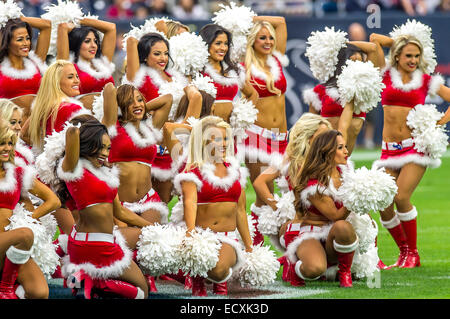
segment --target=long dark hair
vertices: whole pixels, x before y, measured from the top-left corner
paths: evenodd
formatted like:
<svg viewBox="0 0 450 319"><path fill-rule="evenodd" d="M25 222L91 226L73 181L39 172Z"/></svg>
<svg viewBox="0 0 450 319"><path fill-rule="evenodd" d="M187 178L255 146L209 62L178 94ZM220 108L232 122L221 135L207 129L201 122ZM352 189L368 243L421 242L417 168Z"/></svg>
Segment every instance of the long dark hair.
<svg viewBox="0 0 450 319"><path fill-rule="evenodd" d="M69 39L69 49L74 55L74 63L78 62L80 50L81 45L86 38L90 32L93 32L97 45L97 49L96 53L95 58L100 58L102 53L101 50L101 40L98 31L94 28L85 26L81 26L73 29L68 35Z"/></svg>
<svg viewBox="0 0 450 319"><path fill-rule="evenodd" d="M23 21L19 19L12 19L7 21L6 25L0 29L0 63L3 62L3 59L8 56L9 45L13 35L13 31L19 28L26 28L27 31L30 38L30 43L32 40L32 28L28 23Z"/></svg>
<svg viewBox="0 0 450 319"><path fill-rule="evenodd" d="M329 179L335 164L334 160L337 149L337 136L343 136L338 130L329 130L322 133L315 137L312 142L301 169L299 173L293 181L294 189L296 196L295 204L296 210L300 212L304 210L299 194L306 187L309 180L312 179L317 179L319 184L325 187L329 187Z"/></svg>
<svg viewBox="0 0 450 319"><path fill-rule="evenodd" d="M202 90L198 90L202 96L202 106L200 116L201 119L205 116L211 115L211 112L212 106L215 100L214 97ZM176 112L175 119L177 119L181 117L185 117L188 109L189 101L186 96L187 95L183 95L183 97L181 98Z"/></svg>
<svg viewBox="0 0 450 319"><path fill-rule="evenodd" d="M173 61L170 55L170 48L169 43L164 37L157 33L147 33L140 39L137 46L139 59L139 63L142 64L146 65L147 60L148 56L149 55L154 44L161 41L165 43L169 52L169 60L173 62ZM168 63L165 67L167 68Z"/></svg>
<svg viewBox="0 0 450 319"><path fill-rule="evenodd" d="M232 34L226 29L218 25L214 24L208 24L203 26L199 32L199 34L202 38L207 44L209 50L212 44L215 40L220 34L226 34L228 41L228 45L229 49L225 55L223 60L229 67L225 70L221 63L222 68L221 73L223 76L231 70L238 72L238 69L235 63L231 61L230 54L231 49L232 45Z"/></svg>
<svg viewBox="0 0 450 319"><path fill-rule="evenodd" d="M117 101L117 104L121 111L122 115L119 116L119 122L124 125L129 119L128 109L130 105L134 103L134 91L138 91L145 104L146 102L144 95L134 86L129 84L121 84L117 89L116 97ZM146 120L148 116L145 112L142 120Z"/></svg>
<svg viewBox="0 0 450 319"><path fill-rule="evenodd" d="M338 54L338 61L336 66L335 71L332 77L326 81L324 85L327 87L337 87L337 79L338 77L341 73L343 68L346 64L347 60L356 53L360 54L363 60L365 60L365 58L366 54L359 48L354 45L350 44L347 44L347 46L340 49L339 53Z"/></svg>
<svg viewBox="0 0 450 319"><path fill-rule="evenodd" d="M101 123L97 120L89 120L82 124L79 130L80 132L80 152L79 156L84 158L96 156L102 147L102 138L104 134L108 134L106 126Z"/></svg>

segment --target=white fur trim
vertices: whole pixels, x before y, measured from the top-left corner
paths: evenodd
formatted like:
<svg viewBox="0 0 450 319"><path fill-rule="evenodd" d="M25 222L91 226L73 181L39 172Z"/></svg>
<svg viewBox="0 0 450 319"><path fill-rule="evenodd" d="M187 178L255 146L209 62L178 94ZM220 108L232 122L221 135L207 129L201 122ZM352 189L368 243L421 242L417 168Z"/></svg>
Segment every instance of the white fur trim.
<svg viewBox="0 0 450 319"><path fill-rule="evenodd" d="M119 230L116 228L112 231L115 238L115 242L120 246L124 254L123 258L114 262L110 265L105 267L98 268L93 264L88 262L80 264L75 264L70 262L70 256L68 255L62 258L63 262L62 265L61 270L63 274L66 278L70 275L78 271L82 270L87 273L90 277L95 278L107 279L108 278L116 278L120 276L123 272L123 271L129 267L132 259L132 251L128 247L125 240Z"/></svg>
<svg viewBox="0 0 450 319"><path fill-rule="evenodd" d="M250 175L248 168L246 167L241 166L240 168L239 166L239 180L242 188L245 189L248 181L248 178Z"/></svg>
<svg viewBox="0 0 450 319"><path fill-rule="evenodd" d="M396 213L392 219L388 221L383 221L380 217L380 222L384 228L385 227L387 229L391 229L399 225L400 225L400 220L397 214Z"/></svg>
<svg viewBox="0 0 450 319"><path fill-rule="evenodd" d="M317 184L311 185L303 189L300 194L300 198L305 207L308 208L311 206L311 202L308 199L308 198L317 194L321 194L325 196L329 196L335 201L341 201L338 197L337 191L335 187L334 186L333 182L330 178L330 180L328 188L326 188L322 185Z"/></svg>
<svg viewBox="0 0 450 319"><path fill-rule="evenodd" d="M26 299L25 296L25 291L22 285L18 285L15 291L16 296L20 299Z"/></svg>
<svg viewBox="0 0 450 319"><path fill-rule="evenodd" d="M414 220L417 216L418 215L417 210L415 206L413 206L413 207L410 211L402 213L397 211L397 215L400 221L407 221Z"/></svg>
<svg viewBox="0 0 450 319"><path fill-rule="evenodd" d="M223 177L219 177L214 174L216 168L214 164L204 163L200 169L201 174L203 178L211 184L215 189L219 189L227 191L232 187L236 180L239 180L240 174L240 167L232 163L227 168L227 176Z"/></svg>
<svg viewBox="0 0 450 319"><path fill-rule="evenodd" d="M333 246L336 251L342 253L349 253L355 251L357 248L359 243L358 238L352 243L347 245L343 245L338 243L334 240L333 241Z"/></svg>
<svg viewBox="0 0 450 319"><path fill-rule="evenodd" d="M289 59L287 55L280 52L276 50L274 50L272 54L276 57L282 66L285 67L289 66Z"/></svg>
<svg viewBox="0 0 450 319"><path fill-rule="evenodd" d="M137 214L141 214L146 211L150 210L154 210L158 211L161 215L161 224L166 224L168 221L168 216L169 212L168 208L166 204L162 202L155 202L149 201L149 202L141 204L139 203L135 203L123 202L123 206L127 208Z"/></svg>
<svg viewBox="0 0 450 319"><path fill-rule="evenodd" d="M6 252L6 256L12 263L17 264L25 264L29 259L31 255L32 250L24 250L18 249L14 246L10 246L7 250Z"/></svg>
<svg viewBox="0 0 450 319"><path fill-rule="evenodd" d="M269 235L268 237L271 243L275 248L277 250L283 253L286 251L284 235L279 238L278 239L278 235Z"/></svg>
<svg viewBox="0 0 450 319"><path fill-rule="evenodd" d="M186 172L188 173L182 173L177 175L173 181L174 187L179 194L182 194L182 190L181 183L184 182L192 182L196 184L197 190L199 190L203 187L203 183L202 182L197 176L197 175L191 172ZM153 170L152 168L152 172L153 174Z"/></svg>
<svg viewBox="0 0 450 319"><path fill-rule="evenodd" d="M427 156L423 156L416 154L410 154L408 155L397 158L394 157L382 160L382 159L373 162L372 167L378 168L383 167L393 169L400 169L405 165L409 163L414 163L421 166L433 168L438 168L441 164L441 159L433 159Z"/></svg>
<svg viewBox="0 0 450 319"><path fill-rule="evenodd" d="M42 75L45 73L48 67L48 65L38 57L35 53L35 51L30 51L28 55L28 58L35 63L39 70Z"/></svg>
<svg viewBox="0 0 450 319"><path fill-rule="evenodd" d="M63 252L67 254L68 234L60 234L58 237L58 241L59 245L63 251Z"/></svg>
<svg viewBox="0 0 450 319"><path fill-rule="evenodd" d="M432 95L432 96L437 94L437 93L441 87L441 86L445 84L445 80L444 79L440 74L437 74L432 76L430 81L429 83L428 94Z"/></svg>
<svg viewBox="0 0 450 319"><path fill-rule="evenodd" d="M95 58L90 61L86 61L80 58L76 64L82 71L87 73L96 79L105 79L111 77L115 69L114 63L109 61L104 55L99 58ZM94 67L93 69L92 64Z"/></svg>
<svg viewBox="0 0 450 319"><path fill-rule="evenodd" d="M11 62L8 57L5 57L3 61L1 62L0 67L1 72L8 77L16 79L20 79L24 80L33 78L37 74L35 73L40 73L39 69L31 60L27 58L23 58L24 69L17 69L12 66Z"/></svg>
<svg viewBox="0 0 450 319"><path fill-rule="evenodd" d="M112 125L108 127L107 128L108 134L110 137L112 139L118 135L118 134L117 130L116 125Z"/></svg>
<svg viewBox="0 0 450 319"><path fill-rule="evenodd" d="M250 161L257 161L265 164L269 164L275 156L276 157L283 157L283 154L276 152L274 152L270 154L264 150L263 149L259 149L251 146L246 145L242 147L244 148L244 150L245 158Z"/></svg>
<svg viewBox="0 0 450 319"><path fill-rule="evenodd" d="M133 299L145 299L145 295L143 290L141 288L137 287L136 286L137 290L137 294L135 298Z"/></svg>
<svg viewBox="0 0 450 319"><path fill-rule="evenodd" d="M255 215L259 217L264 210L263 207L259 207L254 204L256 203L252 203L250 207L250 211L255 214Z"/></svg>
<svg viewBox="0 0 450 319"><path fill-rule="evenodd" d="M405 84L403 83L400 72L395 68L390 68L389 70L393 87L394 87L405 92L409 92L409 91L417 89L421 87L423 83L423 73L421 70L417 69L412 73L412 76L411 81Z"/></svg>
<svg viewBox="0 0 450 319"><path fill-rule="evenodd" d="M279 65L277 60L276 59L276 58L271 55L269 55L266 62L270 69L270 73L272 74L274 82L278 81L279 80L282 73L281 65ZM267 76L265 72L262 70L253 65L251 65L250 69L253 77L258 78L263 80L267 80Z"/></svg>
<svg viewBox="0 0 450 319"><path fill-rule="evenodd" d="M233 70L230 71L226 77L221 74L208 62L205 66L205 72L213 81L222 85L223 86L229 86L238 85L239 87L239 75ZM225 69L228 67L225 62L224 64L223 62L223 68Z"/></svg>
<svg viewBox="0 0 450 319"><path fill-rule="evenodd" d="M34 163L35 160L34 155L30 148L28 148L23 140L19 139L15 146L16 152L20 153L20 155L24 157L28 162L29 163Z"/></svg>
<svg viewBox="0 0 450 319"><path fill-rule="evenodd" d="M314 93L314 88L310 88L302 91L302 93L303 101L307 104L312 106L316 111L320 112L322 107L322 103L319 97L315 91Z"/></svg>
<svg viewBox="0 0 450 319"><path fill-rule="evenodd" d="M66 171L65 172L62 168L63 159L62 158L57 166L57 177L66 182L72 182L81 179L84 173L83 166L80 160L78 162L75 168L72 172Z"/></svg>
<svg viewBox="0 0 450 319"><path fill-rule="evenodd" d="M0 180L0 192L7 193L7 192L11 192L15 190L17 186L17 177L15 173L15 166L8 162L3 164L3 167L6 172L4 178Z"/></svg>
<svg viewBox="0 0 450 319"><path fill-rule="evenodd" d="M32 188L37 175L37 170L32 166L26 166L22 169L24 169L22 184L22 188L21 193L23 194L27 194L28 190Z"/></svg>
<svg viewBox="0 0 450 319"><path fill-rule="evenodd" d="M135 146L139 148L145 148L156 144L157 140L152 129L146 125L147 123L143 121L139 121L139 129L137 130L133 123L129 122L123 126L128 135L129 135Z"/></svg>
<svg viewBox="0 0 450 319"><path fill-rule="evenodd" d="M300 260L298 260L295 264L294 268L297 275L298 276L302 279L306 281L314 281L319 279L323 274L320 275L314 278L308 278L304 276L301 272L300 268L302 264L302 261Z"/></svg>

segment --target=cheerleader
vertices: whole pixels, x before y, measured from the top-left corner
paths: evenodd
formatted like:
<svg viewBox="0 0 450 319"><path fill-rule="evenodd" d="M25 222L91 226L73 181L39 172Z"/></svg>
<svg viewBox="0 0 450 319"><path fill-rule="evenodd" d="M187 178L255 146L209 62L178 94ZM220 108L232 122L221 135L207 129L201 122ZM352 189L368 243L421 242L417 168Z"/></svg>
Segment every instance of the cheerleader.
<svg viewBox="0 0 450 319"><path fill-rule="evenodd" d="M123 205L151 223L167 223L168 213L167 206L161 202L159 196L152 187L151 176L151 167L157 152L157 140L161 139L158 131L166 121L172 102L171 95L165 95L155 99L146 104L143 96L136 88L128 84L124 84L116 88L110 83L105 86L103 93L103 102L104 113L102 122L108 129L111 140L111 150L108 159L110 163L117 163L120 171L120 185L118 189L118 196ZM153 111L153 117L148 117L148 111ZM117 116L120 109L121 116Z"/></svg>
<svg viewBox="0 0 450 319"><path fill-rule="evenodd" d="M129 36L126 41L127 59L127 70L125 83L133 84L143 95L146 101L150 101L160 96L163 92L172 94L173 100L172 110L169 113L169 120L173 120L174 115L180 99L183 94L183 89L188 83L184 75L172 70L168 71L167 69L170 58L169 47L169 43L163 36L158 33L147 33L138 40L134 36ZM172 160L167 150L164 146L159 146L157 155L154 161L152 169L152 184L163 202L168 203L172 197L171 193L173 186L172 182L174 170L172 166Z"/></svg>
<svg viewBox="0 0 450 319"><path fill-rule="evenodd" d="M176 35L178 35L184 32L190 32L190 28L186 25L185 25L178 21L170 20L166 19L162 19L155 23L155 28L159 31L163 33L167 38L168 39Z"/></svg>
<svg viewBox="0 0 450 319"><path fill-rule="evenodd" d="M352 287L351 267L355 251L358 246L358 238L351 224L345 220L350 213L337 196L337 191L341 184L342 168L338 166L347 164L348 151L341 133L335 130L330 130L317 136L312 142L308 153L303 163L301 171L292 182L296 196L295 206L298 212L302 215L302 219L298 236L287 246L286 255L294 265L294 269L297 276L303 279L303 283L298 285L304 285L304 280L315 280L321 277L327 269L327 263L338 263L338 274L341 287Z"/></svg>
<svg viewBox="0 0 450 319"><path fill-rule="evenodd" d="M0 98L14 99L16 104L24 108L24 121L29 115L32 102L39 88L42 75L46 69L45 63L48 49L49 50L51 26L50 21L44 19L21 16L19 16L8 20L4 25L0 24L0 92ZM38 29L39 33L35 49L32 49L32 28ZM6 14L3 11L0 15Z"/></svg>
<svg viewBox="0 0 450 319"><path fill-rule="evenodd" d="M277 202L270 190L268 185L272 185L274 181L277 181L282 193L285 193L294 190L290 181L295 179L299 172L310 147L311 141L318 135L328 130L332 129L331 124L325 119L318 115L311 113L305 113L297 121L290 130L289 137L289 142L282 162L277 162L273 161L270 166L257 177L253 183L253 186L258 197L262 199L265 205L269 206L273 212L278 211ZM276 236L272 242L281 251L285 251L286 248L299 233L301 219L298 213L295 218L284 223L278 229ZM283 274L282 279L295 285L299 282L293 268L286 257L282 257L280 261L283 266ZM261 208L259 215L263 212Z"/></svg>
<svg viewBox="0 0 450 319"><path fill-rule="evenodd" d="M245 205L245 188L239 183L247 177L241 173L239 163L232 158L233 150L233 144L230 126L220 118L208 115L193 126L189 144L189 155L185 171L176 177L174 183L177 190L183 197L179 199L183 202L184 212L184 219L186 226L186 236L190 237L201 230L210 229L218 235L221 241L221 245L217 262L213 268L208 271L208 280L212 281L214 293L219 294L227 294L226 282L233 274L232 268L237 266L242 258L236 235L236 229L243 240L246 251L252 252L252 241L250 236ZM197 296L207 296L203 277L195 276L193 280L192 295Z"/></svg>
<svg viewBox="0 0 450 319"><path fill-rule="evenodd" d="M34 298L48 298L48 286L42 271L31 257L33 244L35 240L32 230L19 221L22 226L16 227L11 227L11 222L17 210L23 210L23 206L17 205L22 197L29 192L42 199L44 203L32 210L30 218L38 219L54 210L60 206L60 202L54 193L35 178L34 170L29 167L22 167L14 165L14 147L18 136L3 122L0 126L0 222L0 248L2 256L5 256L1 263L2 272L0 286L0 299Z"/></svg>
<svg viewBox="0 0 450 319"><path fill-rule="evenodd" d="M281 157L287 146L287 124L285 104L286 80L282 68L287 65L287 59L284 55L286 49L287 33L286 25L284 17L264 16L253 17L254 24L247 39L247 48L245 59L246 78L257 92L259 97L255 105L258 112L256 121L245 132L248 137L244 140L245 152L245 161L250 173L250 179L252 183L261 172L262 167L267 166L272 157ZM253 241L255 245L264 241L264 237L257 231ZM252 206L257 208L263 206L264 202L258 196ZM251 213L255 221L255 226L257 230L257 216L253 208ZM273 192L273 185L269 185L271 194Z"/></svg>
<svg viewBox="0 0 450 319"><path fill-rule="evenodd" d="M398 192L391 206L381 212L381 223L389 231L400 250L399 258L391 267L412 268L420 266L420 258L417 248L417 209L411 202L412 195L425 173L427 167L439 167L440 159L416 149L418 142L412 135L413 131L408 124L409 115L425 103L426 95L438 95L446 101L450 101L450 88L445 86L443 78L439 75L430 75L436 63L429 55L431 48L419 27L426 27L419 23L409 22L404 26L413 25L415 30L414 35L402 32L403 26L393 31L391 37L378 34L371 34L370 41L376 44L382 61L383 75L383 82L386 86L382 93L382 102L384 118L382 152L380 160L373 163L374 167L385 167L387 172L395 177L398 188ZM383 47L390 48L388 62L384 62Z"/></svg>
<svg viewBox="0 0 450 319"><path fill-rule="evenodd" d="M140 228L151 224L122 206L117 194L119 183L118 171L116 167L109 167L107 163L111 142L105 126L95 120L86 122L79 127L71 127L66 130L65 156L58 161L57 168L58 178L63 180L80 213L79 221L74 225L68 239L67 250L68 255L63 258L62 272L65 278L71 276L85 282L85 287L93 286L101 290L115 293L127 298L137 299L147 298L148 288L146 279L137 265L132 259L133 252L140 233ZM133 227L117 229L114 225L114 217L120 220ZM90 298L90 291L85 289L85 297Z"/></svg>
<svg viewBox="0 0 450 319"><path fill-rule="evenodd" d="M232 46L232 36L230 32L221 26L214 24L206 24L199 32L199 34L207 44L209 54L208 61L202 74L211 78L217 91L212 114L220 117L229 123L231 114L233 110L233 102L241 89L245 98L255 104L258 97L256 90L249 83L245 81L245 71L233 62L231 61L229 48Z"/></svg>
<svg viewBox="0 0 450 319"><path fill-rule="evenodd" d="M114 83L113 74L115 67L112 61L114 56L116 44L116 27L114 23L95 19L83 18L80 22L81 26L76 28L72 23L60 23L58 26L57 49L57 59L70 60L74 65L80 79L80 94L99 93L107 83ZM86 105L92 105L93 96L91 94L90 101L82 101ZM101 40L99 32L103 33L103 39Z"/></svg>

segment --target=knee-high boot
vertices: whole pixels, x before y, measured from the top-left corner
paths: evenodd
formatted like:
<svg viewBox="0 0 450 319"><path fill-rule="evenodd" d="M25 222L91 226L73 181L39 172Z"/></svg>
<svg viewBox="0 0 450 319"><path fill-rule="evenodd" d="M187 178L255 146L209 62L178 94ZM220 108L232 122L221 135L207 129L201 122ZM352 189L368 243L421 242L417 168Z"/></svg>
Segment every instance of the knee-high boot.
<svg viewBox="0 0 450 319"><path fill-rule="evenodd" d="M251 206L250 208L251 212L251 215L253 218L255 229L255 234L253 238L253 245L255 246L261 244L259 243L264 243L264 236L259 232L258 227L258 219L260 212L260 207L257 207L254 202Z"/></svg>
<svg viewBox="0 0 450 319"><path fill-rule="evenodd" d="M397 213L391 220L387 221L380 220L381 224L387 229L393 238L395 242L399 248L400 252L397 261L392 265L387 268L388 269L394 267L398 267L402 265L405 261L408 253L408 245L403 227L398 216L397 217Z"/></svg>
<svg viewBox="0 0 450 319"><path fill-rule="evenodd" d="M354 255L355 251L358 246L358 240L357 240L351 244L347 245L343 245L338 243L333 239L333 246L337 254L338 260L338 274L340 283L340 287L352 287L352 283L351 268Z"/></svg>
<svg viewBox="0 0 450 319"><path fill-rule="evenodd" d="M15 289L14 285L18 276L18 272L21 265L26 263L29 259L31 254L31 250L27 251L18 249L11 245L6 252L6 255L2 271L0 285L0 299L19 299L15 293Z"/></svg>
<svg viewBox="0 0 450 319"><path fill-rule="evenodd" d="M408 212L402 213L398 212L398 217L400 220L405 234L408 247L408 250L406 258L404 262L399 268L412 268L420 266L420 259L419 254L417 248L417 211L415 206Z"/></svg>

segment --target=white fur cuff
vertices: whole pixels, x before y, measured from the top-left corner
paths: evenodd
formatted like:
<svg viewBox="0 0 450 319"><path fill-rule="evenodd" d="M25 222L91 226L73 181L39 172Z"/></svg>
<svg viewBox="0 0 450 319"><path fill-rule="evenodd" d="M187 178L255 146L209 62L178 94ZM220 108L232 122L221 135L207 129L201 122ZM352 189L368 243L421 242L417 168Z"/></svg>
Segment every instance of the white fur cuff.
<svg viewBox="0 0 450 319"><path fill-rule="evenodd" d="M10 246L6 252L7 257L12 263L17 264L25 264L29 259L31 255L31 250L26 251L18 249L13 246Z"/></svg>
<svg viewBox="0 0 450 319"><path fill-rule="evenodd" d="M402 213L401 213L397 211L397 215L400 221L407 221L414 220L417 216L418 215L417 210L415 206L413 206L413 207L410 211Z"/></svg>

